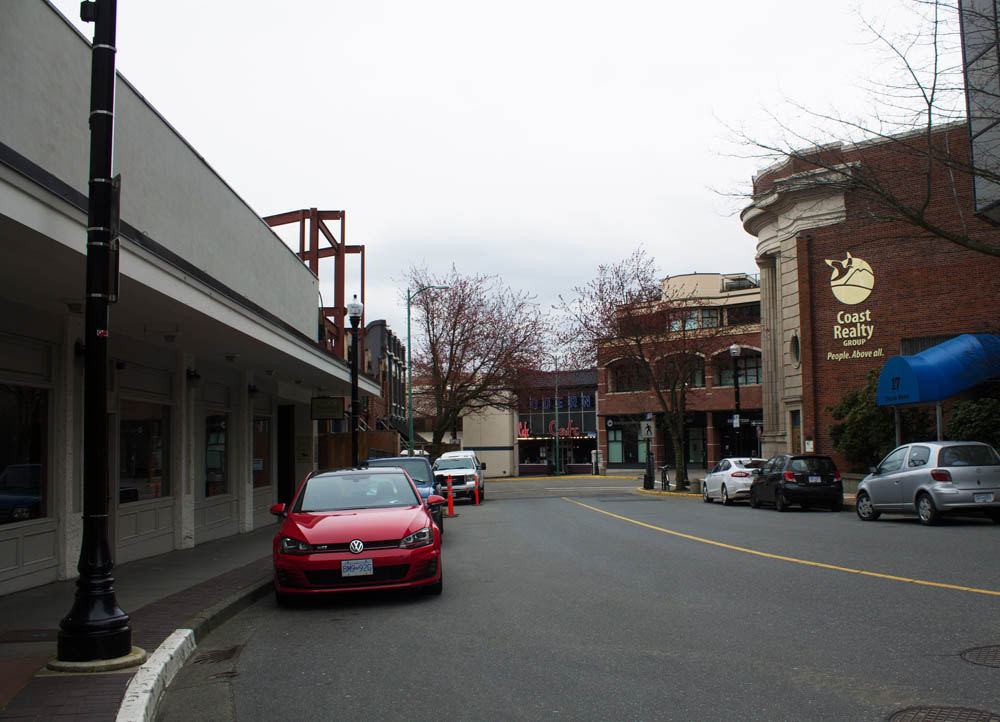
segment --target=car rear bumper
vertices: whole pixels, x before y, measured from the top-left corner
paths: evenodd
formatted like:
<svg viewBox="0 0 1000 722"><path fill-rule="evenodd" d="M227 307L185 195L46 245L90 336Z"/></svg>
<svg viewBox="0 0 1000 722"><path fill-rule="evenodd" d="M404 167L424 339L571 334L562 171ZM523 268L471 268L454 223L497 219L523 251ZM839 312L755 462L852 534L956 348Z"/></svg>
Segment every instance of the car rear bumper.
<svg viewBox="0 0 1000 722"><path fill-rule="evenodd" d="M791 503L833 503L839 500L843 502L843 488L841 484L831 485L819 485L813 486L793 484L785 484L781 488L787 501Z"/></svg>
<svg viewBox="0 0 1000 722"><path fill-rule="evenodd" d="M274 553L274 583L276 591L282 594L311 595L363 590L381 590L417 587L435 583L441 579L441 559L440 548L433 545L411 550L382 550L354 555L344 553L295 555ZM350 577L341 577L341 560L372 558L374 575Z"/></svg>
<svg viewBox="0 0 1000 722"><path fill-rule="evenodd" d="M984 511L1000 509L1000 489L978 489L956 489L949 491L935 489L932 494L936 507L942 511Z"/></svg>

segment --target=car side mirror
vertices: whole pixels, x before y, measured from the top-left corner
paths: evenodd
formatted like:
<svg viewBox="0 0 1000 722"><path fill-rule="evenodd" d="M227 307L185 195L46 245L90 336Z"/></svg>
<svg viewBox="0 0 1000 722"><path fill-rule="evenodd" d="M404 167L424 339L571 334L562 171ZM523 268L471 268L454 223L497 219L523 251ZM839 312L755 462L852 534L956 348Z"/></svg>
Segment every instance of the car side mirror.
<svg viewBox="0 0 1000 722"><path fill-rule="evenodd" d="M483 462L481 464L481 468L484 472L486 469L486 464L487 463Z"/></svg>
<svg viewBox="0 0 1000 722"><path fill-rule="evenodd" d="M876 474L876 476L879 472L877 467L872 466L872 467L867 468L870 474Z"/></svg>
<svg viewBox="0 0 1000 722"><path fill-rule="evenodd" d="M427 505L432 506L442 504L446 502L445 498L439 495L435 494L430 494L427 498Z"/></svg>
<svg viewBox="0 0 1000 722"><path fill-rule="evenodd" d="M281 517L286 516L286 506L283 502L278 504L275 504L270 507L270 513L276 516Z"/></svg>

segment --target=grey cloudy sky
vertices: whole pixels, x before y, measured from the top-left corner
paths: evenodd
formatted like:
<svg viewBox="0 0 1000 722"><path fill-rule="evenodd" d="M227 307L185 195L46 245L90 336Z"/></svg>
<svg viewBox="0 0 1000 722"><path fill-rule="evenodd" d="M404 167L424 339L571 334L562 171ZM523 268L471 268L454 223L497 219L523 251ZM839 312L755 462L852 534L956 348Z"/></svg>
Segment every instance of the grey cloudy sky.
<svg viewBox="0 0 1000 722"><path fill-rule="evenodd" d="M760 161L736 156L725 125L744 126L764 138L776 130L766 116L788 98L817 109L863 110L866 102L858 88L881 58L858 18L891 19L899 0L718 0L708 3L649 0L509 0L487 3L474 0L212 0L118 0L118 69L260 215L310 207L347 210L347 241L367 245L367 319L384 318L405 339L404 273L412 263L446 271L453 262L461 273L499 273L512 288L533 291L545 307L594 275L598 263L623 258L641 242L665 274L754 271L754 239L743 232L735 212L742 204L715 191L745 190ZM90 39L93 28L79 21L79 0L53 1ZM348 298L356 289L357 270L349 274Z"/></svg>

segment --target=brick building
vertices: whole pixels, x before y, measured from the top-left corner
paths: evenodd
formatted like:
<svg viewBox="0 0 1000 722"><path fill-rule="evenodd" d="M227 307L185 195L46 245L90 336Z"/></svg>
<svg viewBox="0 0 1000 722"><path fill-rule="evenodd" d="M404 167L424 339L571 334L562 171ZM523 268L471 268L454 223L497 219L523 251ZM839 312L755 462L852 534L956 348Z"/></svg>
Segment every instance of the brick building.
<svg viewBox="0 0 1000 722"><path fill-rule="evenodd" d="M677 352L697 357L685 387L686 411L683 446L688 466L709 466L728 455L757 455L758 449L757 435L761 420L760 292L756 277L745 274L696 273L670 277L662 282L664 304L673 307L657 352L661 359ZM646 381L630 361L617 353L611 342L598 349L598 444L607 468L643 467L648 449L653 451L655 465L677 465L674 448L660 404ZM729 350L734 343L740 347L735 363L740 390L740 428L737 434L732 422L736 410L733 359ZM653 421L653 439L645 439L642 432L644 422Z"/></svg>
<svg viewBox="0 0 1000 722"><path fill-rule="evenodd" d="M969 136L965 124L952 124L938 129L929 139L905 135L857 145L823 147L812 157L796 158L765 170L754 179L753 203L742 212L743 228L756 238L761 290L763 373L763 454L789 450L832 454L843 464L830 443L831 408L847 391L862 386L870 370L879 370L889 356L913 354L961 333L996 333L1000 308L1000 259L945 241L903 218L883 201L887 194L925 214L926 221L947 232L964 231L984 243L1000 243L1000 230L974 216L972 175L955 171L969 157ZM927 147L951 160L928 164ZM884 192L881 199L872 187Z"/></svg>

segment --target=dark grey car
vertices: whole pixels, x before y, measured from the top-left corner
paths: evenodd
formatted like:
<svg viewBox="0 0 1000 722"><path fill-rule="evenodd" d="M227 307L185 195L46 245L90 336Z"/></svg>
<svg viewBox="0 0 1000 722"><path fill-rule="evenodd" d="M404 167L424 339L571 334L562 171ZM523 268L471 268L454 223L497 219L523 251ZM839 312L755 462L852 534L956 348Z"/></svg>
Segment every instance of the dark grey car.
<svg viewBox="0 0 1000 722"><path fill-rule="evenodd" d="M856 510L860 519L867 521L877 520L882 512L917 513L923 524L934 524L947 512L982 512L1000 524L1000 457L990 445L975 442L934 441L908 444L894 449L858 485Z"/></svg>

